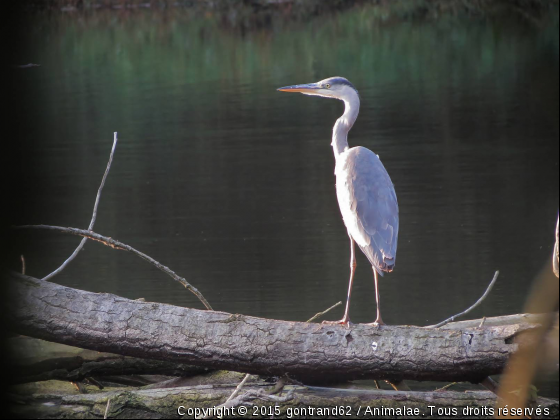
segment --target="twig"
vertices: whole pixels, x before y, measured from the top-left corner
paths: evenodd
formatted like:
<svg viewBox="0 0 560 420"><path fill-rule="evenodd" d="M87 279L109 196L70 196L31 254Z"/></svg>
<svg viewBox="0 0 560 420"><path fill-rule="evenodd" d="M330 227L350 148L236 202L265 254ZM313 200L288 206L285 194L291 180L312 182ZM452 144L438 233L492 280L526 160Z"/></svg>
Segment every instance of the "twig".
<svg viewBox="0 0 560 420"><path fill-rule="evenodd" d="M479 328L482 328L484 325L486 321L486 317L483 317L483 318L479 326Z"/></svg>
<svg viewBox="0 0 560 420"><path fill-rule="evenodd" d="M339 302L337 303L326 310L322 312L318 313L306 322L312 322L323 316L332 310L341 305L342 305L342 302Z"/></svg>
<svg viewBox="0 0 560 420"><path fill-rule="evenodd" d="M243 387L250 377L251 375L249 374L248 373L238 385L234 391L231 395L225 402L224 404L227 404L237 396Z"/></svg>
<svg viewBox="0 0 560 420"><path fill-rule="evenodd" d="M97 216L97 212L101 196L102 191L104 187L108 174L110 170L118 139L117 131L114 134L114 139L108 163L99 188L93 210L93 214L88 229L90 231L92 230L95 224ZM87 240L88 239L84 237L78 246L71 255L61 266L51 273L43 278L44 281L48 281L65 269L70 262L75 259L78 254L83 248Z"/></svg>
<svg viewBox="0 0 560 420"><path fill-rule="evenodd" d="M411 391L410 387L406 384L404 380L394 382L387 380L384 381L389 385L396 391Z"/></svg>
<svg viewBox="0 0 560 420"><path fill-rule="evenodd" d="M435 390L435 392L440 392L452 387L453 386L459 383L455 382L451 382L453 383L448 384L441 388Z"/></svg>
<svg viewBox="0 0 560 420"><path fill-rule="evenodd" d="M23 275L27 274L26 273L26 264L25 259L23 255L20 256L20 257L22 265L22 270L21 270Z"/></svg>
<svg viewBox="0 0 560 420"><path fill-rule="evenodd" d="M219 405L216 409L222 408L227 406L232 407L237 406L231 404L231 401L235 399L242 389L250 377L251 376L250 374L246 374L245 376L240 383L239 383L234 391L223 404ZM204 417L199 417L202 419L207 419L212 417L212 415L208 415Z"/></svg>
<svg viewBox="0 0 560 420"><path fill-rule="evenodd" d="M428 326L424 328L439 328L453 321L457 318L467 314L477 307L483 302L490 292L495 284L499 276L499 271L496 271L493 279L488 287L485 292L478 301L466 310L447 319L435 325Z"/></svg>
<svg viewBox="0 0 560 420"><path fill-rule="evenodd" d="M101 243L109 247L116 249L130 252L138 256L170 276L172 278L180 283L188 290L194 294L204 305L209 310L213 310L209 303L200 292L183 278L179 276L172 270L145 254L123 243L112 238L101 235L91 231L68 227L53 226L47 225L26 225L22 226L16 226L15 229L39 229L55 231L81 236Z"/></svg>
<svg viewBox="0 0 560 420"><path fill-rule="evenodd" d="M109 398L107 402L107 404L106 409L104 415L104 419L107 419L108 417L109 410L110 408L111 398Z"/></svg>

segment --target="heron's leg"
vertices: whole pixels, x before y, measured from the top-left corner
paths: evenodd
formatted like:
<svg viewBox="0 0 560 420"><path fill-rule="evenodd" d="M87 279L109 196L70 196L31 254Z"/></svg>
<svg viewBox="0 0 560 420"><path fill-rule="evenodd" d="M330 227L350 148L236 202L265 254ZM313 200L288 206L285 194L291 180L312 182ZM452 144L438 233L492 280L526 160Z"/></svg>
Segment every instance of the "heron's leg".
<svg viewBox="0 0 560 420"><path fill-rule="evenodd" d="M349 233L351 254L350 259L350 276L346 307L344 316L342 320L338 321L324 321L323 324L340 324L349 326L351 324L349 314L350 305L352 288L353 288L354 276L355 271L357 265L355 255L355 243Z"/></svg>
<svg viewBox="0 0 560 420"><path fill-rule="evenodd" d="M377 270L373 267L375 286L376 299L377 311L377 316L376 321L372 324L376 326L382 325L385 325L381 317L380 306L379 282L379 276Z"/></svg>
<svg viewBox="0 0 560 420"><path fill-rule="evenodd" d="M351 251L350 264L350 272L349 287L347 296L347 300L345 312L343 319L341 321L345 324L350 322L349 312L350 308L351 295L353 286L355 270L357 265L355 255L355 242L350 235L350 247Z"/></svg>

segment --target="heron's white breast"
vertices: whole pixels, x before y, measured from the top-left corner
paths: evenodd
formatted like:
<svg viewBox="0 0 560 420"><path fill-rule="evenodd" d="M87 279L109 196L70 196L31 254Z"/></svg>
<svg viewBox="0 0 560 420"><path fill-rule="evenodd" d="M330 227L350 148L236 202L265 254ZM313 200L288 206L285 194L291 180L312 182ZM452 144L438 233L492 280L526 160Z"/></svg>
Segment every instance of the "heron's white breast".
<svg viewBox="0 0 560 420"><path fill-rule="evenodd" d="M352 195L351 184L353 180L351 171L348 168L352 166L348 160L354 159L357 151L352 148L338 155L335 166L336 186L336 192L340 210L345 224L350 234L359 246L364 247L368 246L371 240L361 227L361 223L357 215L356 208L357 203Z"/></svg>

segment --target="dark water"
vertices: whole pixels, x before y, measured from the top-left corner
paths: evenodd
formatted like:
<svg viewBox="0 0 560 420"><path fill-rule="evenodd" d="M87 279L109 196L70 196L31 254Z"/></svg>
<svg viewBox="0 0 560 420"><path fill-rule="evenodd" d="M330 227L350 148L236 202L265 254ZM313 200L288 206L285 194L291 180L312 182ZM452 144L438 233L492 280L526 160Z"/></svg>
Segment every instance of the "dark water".
<svg viewBox="0 0 560 420"><path fill-rule="evenodd" d="M30 49L21 52L20 63L39 62L41 67L17 71L22 104L19 141L25 142L25 163L41 169L27 174L21 190L30 203L18 223L40 223L87 228L96 192L116 130L120 139L111 173L102 197L96 231L128 243L174 269L200 290L217 310L290 320L304 320L345 298L348 275L349 245L334 193L334 159L330 145L331 127L343 110L340 102L275 92L276 87L339 75L349 78L362 94L361 114L349 137L350 145L364 145L379 154L394 182L402 214L396 270L382 280L381 295L386 323L429 325L465 309L481 295L497 269L502 272L497 287L472 317L520 313L533 280L550 259L558 207L559 91L559 48L557 23L535 24L515 19L442 19L428 22L382 23L367 6L335 15L245 32L238 31L212 15L192 15L188 10L39 15L29 26ZM55 280L59 283L88 290L179 305L202 307L195 297L165 275L131 255L90 243L76 261ZM80 240L69 236L32 232L22 248L30 275L41 276L53 270L68 256ZM360 252L352 312L354 322L374 321L373 277L365 257ZM329 317L342 316L342 307Z"/></svg>

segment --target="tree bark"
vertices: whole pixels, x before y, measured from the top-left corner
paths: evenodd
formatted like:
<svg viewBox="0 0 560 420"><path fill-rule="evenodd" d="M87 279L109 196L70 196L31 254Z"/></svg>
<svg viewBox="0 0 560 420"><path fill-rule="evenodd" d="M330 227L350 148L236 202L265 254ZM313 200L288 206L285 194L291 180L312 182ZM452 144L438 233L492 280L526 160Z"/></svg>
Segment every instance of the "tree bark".
<svg viewBox="0 0 560 420"><path fill-rule="evenodd" d="M376 327L360 325L350 327L281 321L224 313L183 308L163 304L134 301L108 294L99 294L77 290L25 276L13 274L7 298L9 324L18 333L78 347L136 357L190 364L212 369L229 370L264 375L288 375L306 382L364 379L456 381L478 382L488 376L500 373L517 345L512 342L515 335L532 326L525 324L459 329L431 329L409 326L390 326Z"/></svg>
<svg viewBox="0 0 560 420"><path fill-rule="evenodd" d="M495 406L496 395L488 391L456 392L452 391L415 392L340 389L309 387L287 386L284 390L284 395L292 390L293 398L287 401L276 403L279 411L273 418L413 418L492 418L491 410ZM179 406L183 413L189 413L189 409L211 408L220 405L229 397L235 388L235 384L228 386L203 386L168 389L131 390L66 396L42 394L35 394L31 396L12 396L21 404L13 406L14 414L26 418L103 418L110 398L107 418L177 418ZM275 403L262 400L257 398L249 403L246 416L241 414L238 407L223 418L270 418L275 409ZM540 407L542 414L547 410L548 415L535 415L533 418L558 418L558 401L539 398L534 406ZM418 414L412 416L411 412L386 412L373 415L374 408L418 410ZM342 409L342 413L328 415L311 412L311 408L316 409ZM263 387L247 386L242 392L263 390ZM462 411L468 406L472 410L469 416ZM194 418L191 414L184 418Z"/></svg>

